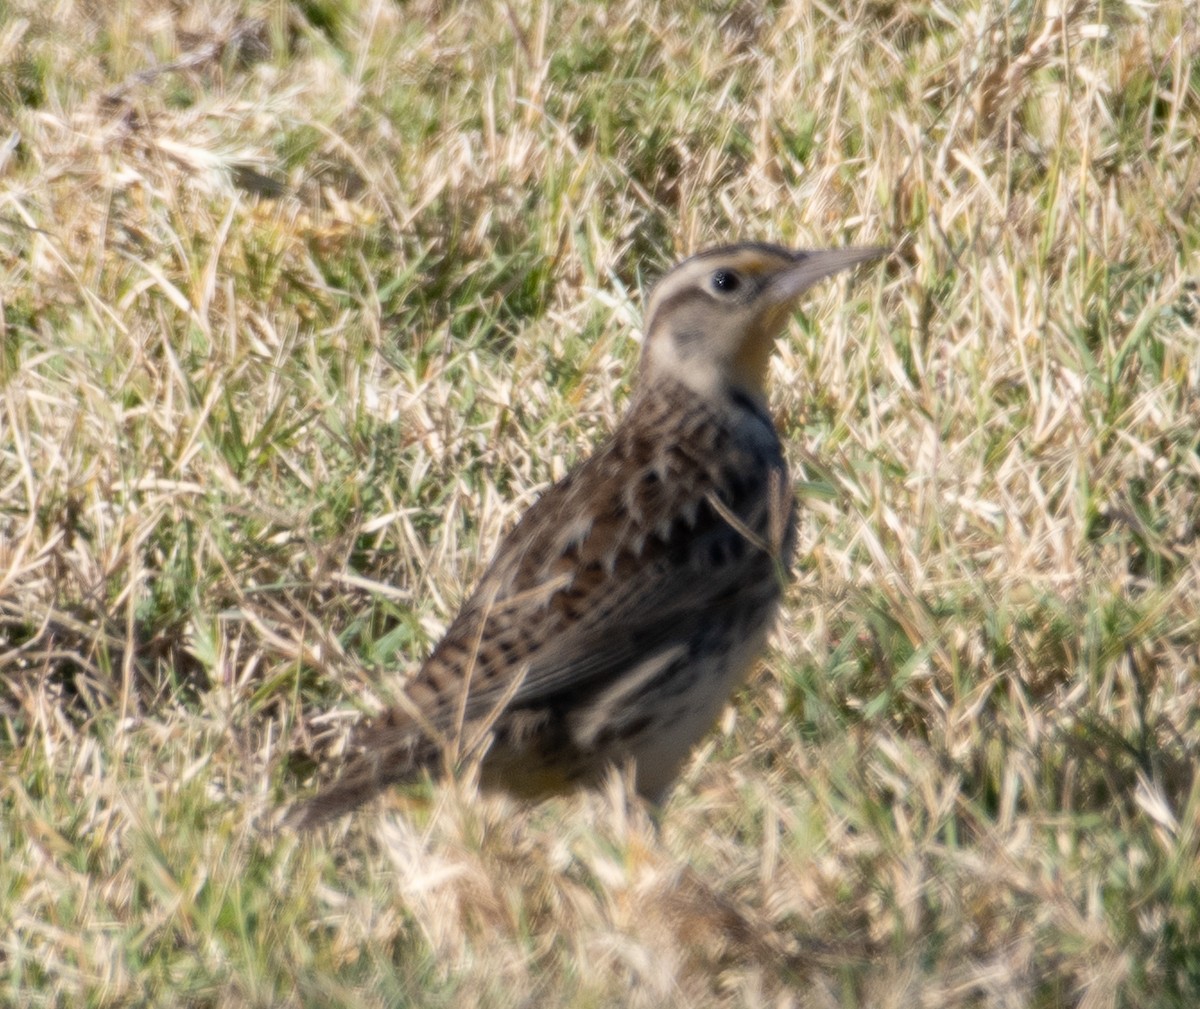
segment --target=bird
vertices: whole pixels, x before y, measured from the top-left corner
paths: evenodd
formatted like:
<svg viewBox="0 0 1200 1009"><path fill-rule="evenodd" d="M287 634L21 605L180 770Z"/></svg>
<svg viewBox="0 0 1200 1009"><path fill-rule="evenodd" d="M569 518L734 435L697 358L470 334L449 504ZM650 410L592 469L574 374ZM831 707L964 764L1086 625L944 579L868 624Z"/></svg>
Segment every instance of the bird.
<svg viewBox="0 0 1200 1009"><path fill-rule="evenodd" d="M391 786L477 761L480 786L531 800L598 784L613 766L630 774L637 792L652 805L663 802L688 757L763 652L789 574L796 535L797 511L781 441L768 408L766 383L772 351L803 294L824 278L886 254L879 246L797 250L767 243L746 242L703 250L674 266L652 289L645 309L640 367L628 407L607 439L534 502L502 540L476 588L394 705L353 735L341 775L285 812L283 823L304 831L350 812Z"/></svg>

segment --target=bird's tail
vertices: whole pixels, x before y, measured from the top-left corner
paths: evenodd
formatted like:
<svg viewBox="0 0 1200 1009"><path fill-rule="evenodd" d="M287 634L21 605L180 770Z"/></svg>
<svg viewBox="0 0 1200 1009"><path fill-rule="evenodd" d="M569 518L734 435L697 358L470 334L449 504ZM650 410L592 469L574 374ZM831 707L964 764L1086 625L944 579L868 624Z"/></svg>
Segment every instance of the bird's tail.
<svg viewBox="0 0 1200 1009"><path fill-rule="evenodd" d="M315 795L294 804L288 808L279 822L280 826L297 831L308 831L353 811L389 787L416 779L424 768L436 763L439 751L432 742L411 733L388 732L386 727L376 726L364 739L340 776L331 783L320 788Z"/></svg>

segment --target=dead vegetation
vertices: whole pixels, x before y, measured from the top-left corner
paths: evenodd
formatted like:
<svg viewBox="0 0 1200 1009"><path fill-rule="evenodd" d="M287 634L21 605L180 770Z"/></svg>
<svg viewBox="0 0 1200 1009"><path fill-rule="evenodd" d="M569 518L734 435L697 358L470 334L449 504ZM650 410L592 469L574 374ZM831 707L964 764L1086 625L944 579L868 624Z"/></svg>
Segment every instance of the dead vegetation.
<svg viewBox="0 0 1200 1009"><path fill-rule="evenodd" d="M1200 23L1190 4L924 5L305 3L94 3L12 4L0 24L0 672L0 1002L32 1006L570 1005L1187 1006L1199 994L1200 337L1197 277ZM774 388L805 508L799 574L767 665L696 758L657 826L613 788L525 810L454 784L417 790L310 841L262 832L355 715L394 695L478 574L501 530L615 420L628 388L642 288L679 254L732 236L806 244L897 243L889 268L816 296L775 361Z"/></svg>

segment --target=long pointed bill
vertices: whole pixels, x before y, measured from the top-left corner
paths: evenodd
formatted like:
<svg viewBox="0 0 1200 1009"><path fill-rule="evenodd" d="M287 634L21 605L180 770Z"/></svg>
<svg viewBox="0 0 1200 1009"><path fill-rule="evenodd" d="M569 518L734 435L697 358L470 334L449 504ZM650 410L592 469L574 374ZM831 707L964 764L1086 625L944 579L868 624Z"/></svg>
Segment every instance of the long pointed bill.
<svg viewBox="0 0 1200 1009"><path fill-rule="evenodd" d="M789 304L811 287L823 279L861 263L881 258L893 250L885 247L852 247L846 248L796 252L794 265L785 268L772 277L769 283L771 302L778 305Z"/></svg>

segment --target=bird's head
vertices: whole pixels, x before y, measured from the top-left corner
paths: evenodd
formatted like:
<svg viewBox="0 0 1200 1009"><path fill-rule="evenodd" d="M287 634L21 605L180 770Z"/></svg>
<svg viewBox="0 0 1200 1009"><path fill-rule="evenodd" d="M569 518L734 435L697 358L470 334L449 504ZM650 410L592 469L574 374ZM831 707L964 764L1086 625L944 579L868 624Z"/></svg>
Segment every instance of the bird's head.
<svg viewBox="0 0 1200 1009"><path fill-rule="evenodd" d="M735 389L761 400L765 395L765 379L773 345L802 294L819 281L842 270L886 254L886 248L850 248L810 251L795 251L767 244L746 243L702 251L679 264L657 283L648 301L644 331L643 382L669 376L709 396L722 389Z"/></svg>

